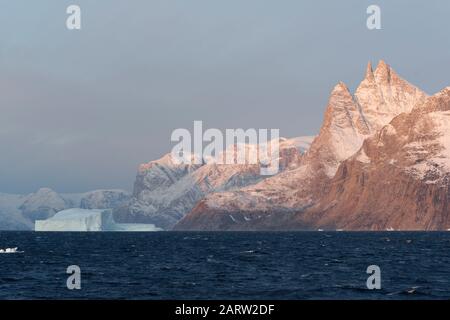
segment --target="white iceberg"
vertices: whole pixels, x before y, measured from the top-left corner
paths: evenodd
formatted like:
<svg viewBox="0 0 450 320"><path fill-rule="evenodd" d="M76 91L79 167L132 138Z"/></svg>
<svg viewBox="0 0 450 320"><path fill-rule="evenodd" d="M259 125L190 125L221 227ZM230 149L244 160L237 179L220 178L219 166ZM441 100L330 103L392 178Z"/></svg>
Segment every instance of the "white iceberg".
<svg viewBox="0 0 450 320"><path fill-rule="evenodd" d="M131 231L129 232L145 231L149 232L154 231L162 231L153 224L127 224L115 223L111 210L97 209L81 209L75 208L60 211L50 218L45 220L35 220L35 231L69 231L78 232L101 231Z"/></svg>

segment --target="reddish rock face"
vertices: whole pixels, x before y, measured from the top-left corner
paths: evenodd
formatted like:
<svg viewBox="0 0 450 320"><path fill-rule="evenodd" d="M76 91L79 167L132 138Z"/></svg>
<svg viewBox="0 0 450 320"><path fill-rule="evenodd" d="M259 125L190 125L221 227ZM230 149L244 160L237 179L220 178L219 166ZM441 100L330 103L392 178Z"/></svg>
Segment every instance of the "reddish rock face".
<svg viewBox="0 0 450 320"><path fill-rule="evenodd" d="M366 140L362 148L353 156L341 164L337 173L327 188L327 193L319 203L305 212L296 214L295 220L302 226L306 221L313 227L352 230L446 230L450 228L449 190L450 184L450 88L447 88L416 107L411 113L398 116L374 136Z"/></svg>

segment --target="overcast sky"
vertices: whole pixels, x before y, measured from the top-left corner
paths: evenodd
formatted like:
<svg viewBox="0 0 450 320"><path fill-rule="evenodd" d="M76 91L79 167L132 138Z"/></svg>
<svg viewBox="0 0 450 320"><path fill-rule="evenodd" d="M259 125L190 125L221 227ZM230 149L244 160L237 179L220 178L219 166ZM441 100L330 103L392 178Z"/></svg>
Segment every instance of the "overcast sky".
<svg viewBox="0 0 450 320"><path fill-rule="evenodd" d="M390 1L210 0L186 0L130 1L96 0L50 1L0 0L0 192L29 193L42 186L48 186L60 192L78 192L101 188L122 188L131 190L138 165L160 157L171 150L170 134L176 128L192 128L194 120L202 120L207 128L280 128L280 135L288 137L317 134L330 90L341 79L353 90L362 78L368 61L386 60L400 75L429 93L433 93L450 84L450 2L446 0L424 1L400 0ZM65 28L66 6L77 3L82 8L82 31L70 31ZM366 27L366 9L371 4L378 4L382 10L382 30L369 31Z"/></svg>

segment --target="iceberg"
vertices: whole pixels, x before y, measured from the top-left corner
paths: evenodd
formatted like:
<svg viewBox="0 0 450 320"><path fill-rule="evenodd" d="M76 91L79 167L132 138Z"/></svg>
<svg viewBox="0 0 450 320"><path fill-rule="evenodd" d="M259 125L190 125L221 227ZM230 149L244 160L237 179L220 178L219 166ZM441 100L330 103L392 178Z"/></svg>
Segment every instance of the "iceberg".
<svg viewBox="0 0 450 320"><path fill-rule="evenodd" d="M140 232L162 231L153 224L136 224L116 223L113 218L111 209L82 209L74 208L60 211L50 218L45 220L35 220L35 231L71 231L75 232L106 231L117 231Z"/></svg>

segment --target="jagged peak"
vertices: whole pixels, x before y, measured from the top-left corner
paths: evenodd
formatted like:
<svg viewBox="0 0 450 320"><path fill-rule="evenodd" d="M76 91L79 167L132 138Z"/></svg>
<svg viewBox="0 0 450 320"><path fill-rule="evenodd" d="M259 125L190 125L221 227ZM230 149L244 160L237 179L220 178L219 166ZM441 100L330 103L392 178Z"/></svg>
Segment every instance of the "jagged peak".
<svg viewBox="0 0 450 320"><path fill-rule="evenodd" d="M326 110L326 114L330 114L328 115L339 113L343 110L349 107L354 105L354 101L353 96L344 82L340 81L333 89L331 93L328 101L328 105Z"/></svg>
<svg viewBox="0 0 450 320"><path fill-rule="evenodd" d="M389 64L387 64L384 60L380 59L377 66L376 70L380 69L381 70L386 69L384 70L389 70L391 68Z"/></svg>
<svg viewBox="0 0 450 320"><path fill-rule="evenodd" d="M344 82L340 81L333 89L330 95L328 102L327 112L335 112L332 110L341 109L344 105L346 109L347 108L354 105L354 98L346 84Z"/></svg>
<svg viewBox="0 0 450 320"><path fill-rule="evenodd" d="M397 76L395 72L384 60L380 60L374 73L374 76L378 83L379 82L389 82L393 76Z"/></svg>
<svg viewBox="0 0 450 320"><path fill-rule="evenodd" d="M369 61L367 65L365 79L371 80L375 78L374 77L372 65L371 61Z"/></svg>
<svg viewBox="0 0 450 320"><path fill-rule="evenodd" d="M372 72L374 81L368 80L372 76L370 71L371 67L370 61L367 68L366 77L360 84L357 89L355 95L359 101L366 99L366 103L370 104L372 99L367 100L367 98L371 98L371 95L378 95L379 100L384 100L394 92L402 91L403 92L407 92L411 95L415 95L417 99L421 95L427 96L424 92L398 75L394 69L383 60L380 60L374 72ZM389 87L393 88L395 90L387 89ZM407 112L411 110L403 110Z"/></svg>
<svg viewBox="0 0 450 320"><path fill-rule="evenodd" d="M331 95L333 95L337 93L343 93L341 92L348 93L350 96L351 94L347 86L344 82L340 81L336 84L332 91Z"/></svg>
<svg viewBox="0 0 450 320"><path fill-rule="evenodd" d="M328 128L334 124L332 123L340 122L344 126L353 126L353 122L350 115L351 111L356 111L357 107L353 97L348 88L341 80L334 88L331 93L329 99L327 107L325 113L324 120L320 131L328 131Z"/></svg>

